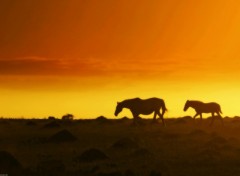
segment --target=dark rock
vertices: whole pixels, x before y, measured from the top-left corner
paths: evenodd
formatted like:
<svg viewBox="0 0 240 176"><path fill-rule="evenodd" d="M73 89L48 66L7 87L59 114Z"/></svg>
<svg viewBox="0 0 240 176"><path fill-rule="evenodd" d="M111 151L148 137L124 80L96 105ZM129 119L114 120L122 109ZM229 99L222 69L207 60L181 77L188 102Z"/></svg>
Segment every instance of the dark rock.
<svg viewBox="0 0 240 176"><path fill-rule="evenodd" d="M103 173L101 172L100 174L99 172L97 176L125 176L120 172L116 171L115 172Z"/></svg>
<svg viewBox="0 0 240 176"><path fill-rule="evenodd" d="M179 138L181 136L179 134L175 133L163 133L162 135L162 139L163 138L166 140L175 140Z"/></svg>
<svg viewBox="0 0 240 176"><path fill-rule="evenodd" d="M178 118L175 120L175 124L184 124L188 122L184 119L182 118Z"/></svg>
<svg viewBox="0 0 240 176"><path fill-rule="evenodd" d="M183 117L181 118L187 121L191 121L193 118L190 116L185 116Z"/></svg>
<svg viewBox="0 0 240 176"><path fill-rule="evenodd" d="M196 157L197 160L208 161L210 161L218 159L222 157L221 153L215 149L211 148L206 148L208 149L202 149L204 150L200 151Z"/></svg>
<svg viewBox="0 0 240 176"><path fill-rule="evenodd" d="M73 134L68 131L69 130L63 129L65 130L62 130L58 132L49 138L49 142L61 143L62 142L72 142L77 140L77 139Z"/></svg>
<svg viewBox="0 0 240 176"><path fill-rule="evenodd" d="M108 120L107 118L103 116L100 116L96 118L96 121L101 123L105 123L109 122L109 118Z"/></svg>
<svg viewBox="0 0 240 176"><path fill-rule="evenodd" d="M135 150L131 155L131 157L144 158L152 156L152 153L148 150L144 148L142 148Z"/></svg>
<svg viewBox="0 0 240 176"><path fill-rule="evenodd" d="M37 172L42 175L50 175L48 176L55 175L53 176L58 175L62 175L65 171L65 166L61 160L44 160L46 161L42 161L38 164L37 168Z"/></svg>
<svg viewBox="0 0 240 176"><path fill-rule="evenodd" d="M126 121L131 120L127 117L125 116L120 119L118 120L122 121Z"/></svg>
<svg viewBox="0 0 240 176"><path fill-rule="evenodd" d="M155 170L151 171L149 176L162 176L161 172L157 171L153 171Z"/></svg>
<svg viewBox="0 0 240 176"><path fill-rule="evenodd" d="M133 171L129 170L126 170L124 174L124 176L136 176L136 175Z"/></svg>
<svg viewBox="0 0 240 176"><path fill-rule="evenodd" d="M130 138L123 138L119 140L114 143L111 148L116 149L132 149L137 148L139 147L138 143L134 140Z"/></svg>
<svg viewBox="0 0 240 176"><path fill-rule="evenodd" d="M208 134L204 131L199 129L198 129L191 131L189 134L189 136L194 137L206 136Z"/></svg>
<svg viewBox="0 0 240 176"><path fill-rule="evenodd" d="M0 151L0 172L5 174L14 175L14 173L18 173L19 171L19 174L22 170L22 167L19 161L10 153L6 151Z"/></svg>
<svg viewBox="0 0 240 176"><path fill-rule="evenodd" d="M99 149L91 148L93 149L89 149L85 151L79 156L77 156L74 160L74 161L79 162L90 162L104 160L108 159L108 155L107 157L106 154L100 150Z"/></svg>
<svg viewBox="0 0 240 176"><path fill-rule="evenodd" d="M224 138L220 136L216 135L214 136L213 136L209 142L209 143L220 144L226 144L227 142L228 141Z"/></svg>

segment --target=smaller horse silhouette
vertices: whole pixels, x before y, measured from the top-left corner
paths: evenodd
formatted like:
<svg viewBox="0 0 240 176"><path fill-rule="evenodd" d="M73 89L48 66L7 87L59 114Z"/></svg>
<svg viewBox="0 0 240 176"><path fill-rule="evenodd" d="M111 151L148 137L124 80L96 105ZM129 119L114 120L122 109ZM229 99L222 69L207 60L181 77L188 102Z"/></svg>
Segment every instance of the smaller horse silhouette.
<svg viewBox="0 0 240 176"><path fill-rule="evenodd" d="M199 114L202 121L202 113L211 113L212 115L212 120L210 125L212 125L215 119L215 118L214 114L216 113L221 119L223 125L222 115L221 117L220 113L222 113L220 105L214 102L208 103L204 103L200 101L193 101L187 100L184 107L184 111L187 111L188 108L191 107L194 109L195 109L196 113L193 118L195 119Z"/></svg>
<svg viewBox="0 0 240 176"><path fill-rule="evenodd" d="M118 102L116 108L115 112L115 116L116 116L121 112L123 108L128 108L131 112L132 113L134 122L137 122L138 119L140 119L139 114L148 115L154 112L153 122L154 121L156 121L157 114L161 119L162 120L164 127L165 125L164 118L163 118L165 111L167 111L164 101L164 100L157 98L151 98L143 100L139 98L136 98L132 99L128 99L121 102ZM160 109L162 109L162 113L160 113Z"/></svg>

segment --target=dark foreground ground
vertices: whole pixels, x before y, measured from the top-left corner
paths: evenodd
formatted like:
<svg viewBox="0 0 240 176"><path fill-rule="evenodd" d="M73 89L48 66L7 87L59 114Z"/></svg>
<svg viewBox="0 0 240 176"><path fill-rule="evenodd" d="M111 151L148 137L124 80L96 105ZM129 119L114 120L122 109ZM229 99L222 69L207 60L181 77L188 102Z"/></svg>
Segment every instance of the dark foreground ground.
<svg viewBox="0 0 240 176"><path fill-rule="evenodd" d="M176 119L170 119L166 120L167 126L163 127L162 123L152 124L150 120L142 120L141 125L132 125L132 120L125 118L118 120L109 120L102 117L95 120L76 120L72 121L52 120L0 120L0 174L17 175L55 175L109 176L212 176L235 176L240 175L240 118L225 118L223 127L218 119L212 127L209 126L210 119L205 119L201 125L199 120L194 121L188 117Z"/></svg>

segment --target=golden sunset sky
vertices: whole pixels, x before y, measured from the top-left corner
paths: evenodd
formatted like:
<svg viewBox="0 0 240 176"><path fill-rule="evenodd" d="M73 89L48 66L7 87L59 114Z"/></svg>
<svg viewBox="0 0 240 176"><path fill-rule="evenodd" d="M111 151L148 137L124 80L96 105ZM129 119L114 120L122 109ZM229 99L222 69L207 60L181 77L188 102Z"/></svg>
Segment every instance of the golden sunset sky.
<svg viewBox="0 0 240 176"><path fill-rule="evenodd" d="M156 97L164 99L168 110L166 117L178 117L186 115L194 115L194 111L183 112L184 103L188 99L210 102L215 101L221 105L224 116L231 116L240 115L240 0L202 0L198 1L188 0L33 0L1 0L0 5L0 90L1 94L0 109L0 116L7 117L46 117L51 115L59 117L66 113L71 113L80 118L94 118L101 115L112 118L117 101L137 97L143 98ZM124 110L118 117L130 116L129 110Z"/></svg>

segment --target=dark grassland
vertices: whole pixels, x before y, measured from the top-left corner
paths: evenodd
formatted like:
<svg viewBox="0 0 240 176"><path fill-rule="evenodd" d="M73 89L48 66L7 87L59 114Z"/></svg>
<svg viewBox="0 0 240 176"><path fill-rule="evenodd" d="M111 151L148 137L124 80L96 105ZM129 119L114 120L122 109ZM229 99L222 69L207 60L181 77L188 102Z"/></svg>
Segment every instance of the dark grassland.
<svg viewBox="0 0 240 176"><path fill-rule="evenodd" d="M109 120L103 117L93 120L75 120L71 121L30 119L0 119L0 174L17 175L42 175L60 175L109 176L192 176L225 176L240 175L240 118L224 118L224 126L222 126L220 120L216 120L212 127L209 126L210 119L205 119L200 125L200 120L193 121L190 117L166 119L167 126L163 127L162 123L151 123L151 120L144 119L139 125L132 125L132 120L126 118L115 120Z"/></svg>

